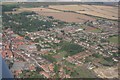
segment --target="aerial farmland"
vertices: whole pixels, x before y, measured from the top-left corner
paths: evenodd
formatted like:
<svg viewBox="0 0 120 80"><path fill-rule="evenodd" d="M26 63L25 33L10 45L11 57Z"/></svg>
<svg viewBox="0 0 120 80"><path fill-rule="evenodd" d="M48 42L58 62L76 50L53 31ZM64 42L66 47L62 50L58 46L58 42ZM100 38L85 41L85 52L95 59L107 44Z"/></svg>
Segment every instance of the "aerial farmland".
<svg viewBox="0 0 120 80"><path fill-rule="evenodd" d="M3 58L6 62L12 74L17 78L63 78L88 78L86 79L92 78L97 80L97 78L113 78L117 79L119 75L118 74L119 57L118 52L119 52L118 47L119 40L118 29L118 5L106 5L102 3L80 3L74 2L76 3L60 2L62 3L50 2L52 3L46 2L37 3L31 2L29 3L25 2L11 3L3 3L2 8L2 22L1 26L2 32L2 51L1 53Z"/></svg>
<svg viewBox="0 0 120 80"><path fill-rule="evenodd" d="M51 8L60 10L73 11L79 13L81 13L91 15L105 18L112 19L117 19L118 17L118 9L119 8L110 6L106 6L100 5L102 6L98 5L63 5L65 6L59 5L50 5L52 6L48 6Z"/></svg>
<svg viewBox="0 0 120 80"><path fill-rule="evenodd" d="M22 8L16 9L16 11L11 12L13 13L17 13L25 11L33 11L39 14L46 16L52 16L56 19L61 20L67 22L84 22L88 20L93 20L93 21L97 19L95 18L101 17L99 18L104 18L108 19L117 20L118 18L118 8L116 7L111 6L99 5L63 5L65 6L61 5L49 5L48 7L44 7L43 9L43 7L29 8Z"/></svg>

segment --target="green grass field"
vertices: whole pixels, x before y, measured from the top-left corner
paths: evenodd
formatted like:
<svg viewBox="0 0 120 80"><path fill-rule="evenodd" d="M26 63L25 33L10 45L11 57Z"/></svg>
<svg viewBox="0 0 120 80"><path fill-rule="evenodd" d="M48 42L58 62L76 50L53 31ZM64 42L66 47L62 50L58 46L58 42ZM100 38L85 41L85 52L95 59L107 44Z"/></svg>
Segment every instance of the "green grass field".
<svg viewBox="0 0 120 80"><path fill-rule="evenodd" d="M118 43L119 41L118 42L118 37L110 37L112 38L108 38L107 40L114 43Z"/></svg>

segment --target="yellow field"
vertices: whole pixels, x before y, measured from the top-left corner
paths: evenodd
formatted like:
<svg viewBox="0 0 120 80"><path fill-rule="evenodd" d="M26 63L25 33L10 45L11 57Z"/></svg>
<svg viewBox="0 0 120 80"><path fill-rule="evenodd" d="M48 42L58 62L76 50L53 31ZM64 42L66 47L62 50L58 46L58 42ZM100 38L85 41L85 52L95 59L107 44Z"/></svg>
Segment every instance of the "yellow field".
<svg viewBox="0 0 120 80"><path fill-rule="evenodd" d="M52 8L62 10L75 11L77 11L81 9L85 9L82 7L77 6L79 5L51 5L48 7Z"/></svg>
<svg viewBox="0 0 120 80"><path fill-rule="evenodd" d="M45 8L41 8L37 7L39 8L24 8L14 9L17 11L7 12L5 13L14 13L15 14L20 13L24 11L28 11L41 12L49 12L47 13L51 12L49 13L53 12L51 13L55 12L54 13L60 12L60 11L49 9Z"/></svg>
<svg viewBox="0 0 120 80"><path fill-rule="evenodd" d="M118 8L117 7L107 6L93 5L63 5L65 6L61 5L52 5L48 7L60 10L74 11L80 13L89 14L90 15L97 16L110 19L118 19Z"/></svg>
<svg viewBox="0 0 120 80"><path fill-rule="evenodd" d="M44 12L59 12L61 11L51 10L53 9L41 8L22 8L18 10L21 11L34 11L37 12L35 11Z"/></svg>

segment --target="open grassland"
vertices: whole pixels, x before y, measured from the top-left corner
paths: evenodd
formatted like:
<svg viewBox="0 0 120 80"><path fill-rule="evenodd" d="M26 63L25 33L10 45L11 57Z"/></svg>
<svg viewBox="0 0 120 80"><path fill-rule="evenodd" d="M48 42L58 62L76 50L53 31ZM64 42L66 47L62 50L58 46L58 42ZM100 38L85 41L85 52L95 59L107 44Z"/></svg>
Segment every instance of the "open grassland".
<svg viewBox="0 0 120 80"><path fill-rule="evenodd" d="M110 37L112 38L108 38L107 40L114 43L118 43L119 42L118 37Z"/></svg>
<svg viewBox="0 0 120 80"><path fill-rule="evenodd" d="M87 14L89 15L101 17L109 19L118 19L118 8L116 7L109 6L95 5L63 5L65 6L61 5L52 5L48 7L51 8L65 11L73 11L78 13Z"/></svg>

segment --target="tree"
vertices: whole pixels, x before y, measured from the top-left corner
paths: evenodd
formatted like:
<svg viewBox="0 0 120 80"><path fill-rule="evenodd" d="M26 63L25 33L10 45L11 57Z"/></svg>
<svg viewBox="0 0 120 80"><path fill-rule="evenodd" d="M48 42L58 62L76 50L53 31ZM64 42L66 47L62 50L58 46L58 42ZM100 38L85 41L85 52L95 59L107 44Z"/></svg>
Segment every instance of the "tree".
<svg viewBox="0 0 120 80"><path fill-rule="evenodd" d="M39 42L39 38L37 38L33 41L37 43Z"/></svg>
<svg viewBox="0 0 120 80"><path fill-rule="evenodd" d="M25 39L30 40L32 40L27 36L26 35Z"/></svg>
<svg viewBox="0 0 120 80"><path fill-rule="evenodd" d="M64 45L63 45L61 49L62 50L66 51L68 54L69 55L71 56L81 52L84 51L83 47L77 44L69 43Z"/></svg>
<svg viewBox="0 0 120 80"><path fill-rule="evenodd" d="M104 59L107 61L113 61L112 57L105 57Z"/></svg>
<svg viewBox="0 0 120 80"><path fill-rule="evenodd" d="M52 16L48 16L49 18L54 19L54 17Z"/></svg>
<svg viewBox="0 0 120 80"><path fill-rule="evenodd" d="M37 50L40 51L42 47L39 45L35 45L37 46Z"/></svg>

